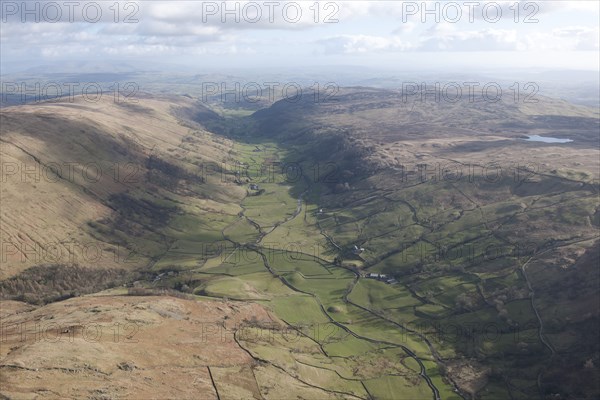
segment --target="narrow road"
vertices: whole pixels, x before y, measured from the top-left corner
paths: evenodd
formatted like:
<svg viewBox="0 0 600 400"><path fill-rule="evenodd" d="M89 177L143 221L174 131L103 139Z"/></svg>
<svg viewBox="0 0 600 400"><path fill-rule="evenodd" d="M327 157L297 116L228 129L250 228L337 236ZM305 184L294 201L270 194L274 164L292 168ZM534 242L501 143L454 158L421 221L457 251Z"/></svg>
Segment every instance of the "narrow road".
<svg viewBox="0 0 600 400"><path fill-rule="evenodd" d="M538 331L538 336L542 344L550 350L551 354L550 359L550 364L553 359L555 354L555 350L551 345L546 339L543 333L544 328L543 321L538 310L536 308L534 299L535 293L526 271L527 265L538 255L543 254L553 249L549 249L537 254L532 256L522 265L521 270L529 290L529 294L531 306L538 321L539 326ZM542 382L542 377L546 367L542 367L539 372L537 378L537 383L539 394L543 399Z"/></svg>

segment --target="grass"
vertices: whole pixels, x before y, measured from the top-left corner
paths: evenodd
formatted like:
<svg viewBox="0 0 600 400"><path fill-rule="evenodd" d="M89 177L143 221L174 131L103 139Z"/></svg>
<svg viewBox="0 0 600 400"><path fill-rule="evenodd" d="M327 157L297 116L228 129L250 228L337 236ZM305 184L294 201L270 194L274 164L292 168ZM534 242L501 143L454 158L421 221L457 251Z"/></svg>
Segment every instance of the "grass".
<svg viewBox="0 0 600 400"><path fill-rule="evenodd" d="M411 380L407 380L405 377L395 376L384 376L379 378L368 380L364 382L367 389L374 399L389 400L401 398L412 399L427 399L431 399L431 391L424 382L421 381L419 377L415 377L413 376Z"/></svg>
<svg viewBox="0 0 600 400"><path fill-rule="evenodd" d="M404 275L408 275L419 269L426 260L437 253L436 247L430 243L418 240L415 244L407 243L400 243L396 248L394 253L375 264L370 268L375 272L380 272L392 274L400 276Z"/></svg>
<svg viewBox="0 0 600 400"><path fill-rule="evenodd" d="M333 371L322 368L317 368L304 364L297 364L297 372L303 379L326 389L331 390L342 391L357 396L366 397L366 392L361 384L359 380L351 380L340 378L340 376Z"/></svg>
<svg viewBox="0 0 600 400"><path fill-rule="evenodd" d="M321 263L315 260L312 255L300 253L303 249L299 248L296 250L291 251L267 250L266 255L272 268L281 273L297 272L307 279L319 277L324 278L334 278L331 271ZM291 250L294 247L290 246Z"/></svg>
<svg viewBox="0 0 600 400"><path fill-rule="evenodd" d="M208 282L196 288L195 291L198 293L216 297L229 297L240 300L264 300L269 298L248 282L236 277L224 277L222 278L212 279Z"/></svg>
<svg viewBox="0 0 600 400"><path fill-rule="evenodd" d="M452 311L439 305L433 304L423 304L415 307L415 314L423 317L426 319L437 319L447 317Z"/></svg>
<svg viewBox="0 0 600 400"><path fill-rule="evenodd" d="M294 295L287 297L281 297L274 300L271 306L274 312L287 322L293 325L304 326L302 325L321 324L329 322L326 316L321 312L315 299L309 296L303 295Z"/></svg>
<svg viewBox="0 0 600 400"><path fill-rule="evenodd" d="M342 378L336 371L338 369L344 373L344 368L333 366L321 357L319 348L315 342L303 336L294 334L294 332L274 330L268 330L257 328L245 328L238 337L252 353L265 360L286 370L293 376L327 390L337 391L362 396L366 393L358 380L350 380Z"/></svg>
<svg viewBox="0 0 600 400"><path fill-rule="evenodd" d="M364 307L383 312L399 308L405 308L419 306L422 304L419 300L415 299L404 287L398 284L391 285L372 279L361 279L355 286L349 296L350 300Z"/></svg>
<svg viewBox="0 0 600 400"><path fill-rule="evenodd" d="M303 204L299 217L294 219L283 225L279 226L262 239L261 244L266 247L276 249L280 249L292 252L300 252L312 255L332 261L330 246L324 237L320 235L319 231L316 227L316 214L317 210L315 206L309 207L305 204Z"/></svg>
<svg viewBox="0 0 600 400"><path fill-rule="evenodd" d="M227 226L223 230L223 234L226 238L235 242L244 244L256 241L259 237L259 233L255 226L250 223L247 219L241 219Z"/></svg>
<svg viewBox="0 0 600 400"><path fill-rule="evenodd" d="M267 272L261 272L257 273L244 275L241 279L250 284L260 292L270 297L290 296L296 294L290 288L286 286L278 279Z"/></svg>
<svg viewBox="0 0 600 400"><path fill-rule="evenodd" d="M339 357L349 357L364 354L378 349L380 346L364 340L349 335L345 335L342 339L330 342L323 345L328 354L333 354Z"/></svg>

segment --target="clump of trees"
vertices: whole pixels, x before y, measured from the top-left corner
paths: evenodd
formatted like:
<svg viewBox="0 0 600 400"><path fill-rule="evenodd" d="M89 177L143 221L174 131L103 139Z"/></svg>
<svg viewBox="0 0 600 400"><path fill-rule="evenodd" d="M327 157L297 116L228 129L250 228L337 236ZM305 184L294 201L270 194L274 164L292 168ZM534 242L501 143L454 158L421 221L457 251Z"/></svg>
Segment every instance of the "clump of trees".
<svg viewBox="0 0 600 400"><path fill-rule="evenodd" d="M75 265L52 264L35 266L29 268L18 275L0 282L0 299L23 301L32 304L41 305L103 290L123 284L128 278L129 272L119 269L97 268L93 269Z"/></svg>
<svg viewBox="0 0 600 400"><path fill-rule="evenodd" d="M466 311L472 311L477 305L477 298L473 296L469 293L462 293L457 296L455 300L456 304L456 306L459 310Z"/></svg>

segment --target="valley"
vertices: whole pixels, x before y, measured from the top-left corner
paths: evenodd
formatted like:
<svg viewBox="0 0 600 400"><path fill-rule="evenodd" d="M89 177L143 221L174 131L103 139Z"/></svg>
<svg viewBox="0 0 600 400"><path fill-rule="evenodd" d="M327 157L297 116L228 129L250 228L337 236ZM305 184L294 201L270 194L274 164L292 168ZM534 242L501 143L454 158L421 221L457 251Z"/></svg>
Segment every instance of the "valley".
<svg viewBox="0 0 600 400"><path fill-rule="evenodd" d="M399 94L383 89L345 88L336 102L279 102L257 111L213 109L183 96L144 96L133 106L104 100L98 104L50 102L2 109L2 253L0 293L3 299L0 374L3 396L24 398L26 392L55 398L74 397L114 398L143 393L156 397L176 392L180 398L287 398L291 390L299 398L406 399L521 399L562 397L593 398L600 393L595 378L600 364L597 266L600 219L597 110L547 98L539 105L404 102ZM51 321L60 327L126 324L137 341L114 343L114 332L98 340L77 339L77 330L51 335L55 340L23 334L18 327ZM525 132L545 137L572 138L572 143L528 143L520 138ZM74 174L55 173L57 164L72 166ZM85 383L72 383L67 374L85 377ZM89 177L89 164L104 173ZM147 347L162 349L152 357L145 354ZM66 278L53 281L46 271ZM57 342L56 335L74 339Z"/></svg>

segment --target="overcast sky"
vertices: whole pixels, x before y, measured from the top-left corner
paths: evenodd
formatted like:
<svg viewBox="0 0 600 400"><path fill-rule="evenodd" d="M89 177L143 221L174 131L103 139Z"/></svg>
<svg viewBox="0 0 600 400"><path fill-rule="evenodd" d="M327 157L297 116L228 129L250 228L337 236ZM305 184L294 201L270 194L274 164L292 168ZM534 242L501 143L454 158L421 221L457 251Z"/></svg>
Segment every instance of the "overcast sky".
<svg viewBox="0 0 600 400"><path fill-rule="evenodd" d="M70 62L104 60L139 63L148 66L154 63L168 63L205 68L244 67L287 67L353 65L398 69L486 70L501 68L540 68L597 70L599 66L599 1L515 1L480 2L324 1L255 1L202 2L198 1L120 1L116 7L114 1L30 1L26 2L1 0L1 62L4 70L12 72L40 65L59 65Z"/></svg>

